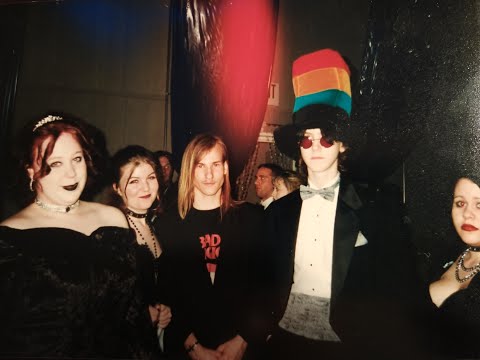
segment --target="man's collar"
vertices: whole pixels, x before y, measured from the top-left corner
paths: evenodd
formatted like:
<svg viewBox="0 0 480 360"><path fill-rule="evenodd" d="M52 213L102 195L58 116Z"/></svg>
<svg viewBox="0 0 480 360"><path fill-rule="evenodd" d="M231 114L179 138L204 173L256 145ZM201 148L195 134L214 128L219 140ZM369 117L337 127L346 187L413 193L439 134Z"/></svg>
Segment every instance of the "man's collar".
<svg viewBox="0 0 480 360"><path fill-rule="evenodd" d="M260 206L261 204L264 208L265 209L274 201L273 196L271 196L266 199L260 201Z"/></svg>

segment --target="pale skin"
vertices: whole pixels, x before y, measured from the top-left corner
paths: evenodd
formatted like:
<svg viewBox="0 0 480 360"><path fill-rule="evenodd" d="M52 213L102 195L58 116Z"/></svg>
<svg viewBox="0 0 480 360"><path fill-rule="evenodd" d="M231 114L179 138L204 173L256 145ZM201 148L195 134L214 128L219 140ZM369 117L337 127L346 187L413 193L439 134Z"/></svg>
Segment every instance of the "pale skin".
<svg viewBox="0 0 480 360"><path fill-rule="evenodd" d="M309 183L318 188L322 188L334 179L338 174L338 158L339 154L343 153L346 149L342 142L335 141L331 147L326 148L321 145L320 142L322 135L320 128L315 128L313 129L306 129L304 135L311 138L313 142L312 146L307 149L300 147L301 156L307 167Z"/></svg>
<svg viewBox="0 0 480 360"><path fill-rule="evenodd" d="M454 226L458 234L464 243L469 246L476 247L480 247L480 189L477 184L466 178L462 178L457 183L455 187L451 214ZM429 288L431 299L436 306L440 307L445 300L454 293L460 290L468 287L473 277L462 283L458 282L455 277L455 272L460 256L438 280L432 283ZM476 252L470 251L464 259L464 264L467 268L472 267L480 263L480 252ZM459 275L462 279L470 273L460 269Z"/></svg>
<svg viewBox="0 0 480 360"><path fill-rule="evenodd" d="M87 169L82 149L74 137L68 133L62 133L56 141L52 154L47 160L52 172L35 182L36 197L44 203L53 206L68 206L75 203L80 197L85 185L87 177ZM0 225L7 226L18 229L24 229L53 227L70 229L84 234L89 235L99 228L105 226L114 226L128 228L125 218L121 212L116 208L92 202L81 201L79 206L66 213L60 213L45 210L33 203L23 209L9 218L3 221ZM28 176L31 177L41 168L38 162L27 169ZM42 144L41 151L45 151L48 139Z"/></svg>
<svg viewBox="0 0 480 360"><path fill-rule="evenodd" d="M120 171L121 175L119 184L113 184L113 188L122 199L127 208L139 214L145 214L150 208L157 197L159 185L155 172L151 165L145 162L141 162L137 167L133 164L128 164L122 167ZM141 218L129 217L130 221L134 223L136 227L140 232L143 238L137 234L136 239L139 244L143 246L143 239L147 241L147 245L154 256L157 248L156 256L160 256L162 251L161 247L156 238L152 239L150 228L146 221L146 218ZM171 320L172 316L170 307L163 304L157 304L153 306L149 304L149 313L153 324L163 328L167 327ZM155 246L152 242L155 241Z"/></svg>
<svg viewBox="0 0 480 360"><path fill-rule="evenodd" d="M193 207L199 210L209 210L217 208L221 205L221 200L222 188L225 178L228 174L228 163L223 160L221 148L217 145L206 153L196 166L194 172L194 198ZM203 346L199 343L188 353L191 359L198 360L241 360L247 347L247 343L240 335L236 335L235 337L218 346L216 349L210 349ZM198 340L193 332L185 340L184 345L186 349L192 346Z"/></svg>
<svg viewBox="0 0 480 360"><path fill-rule="evenodd" d="M289 192L283 180L284 179L276 178L274 182L274 190L272 194L273 197L275 201L276 200L288 194Z"/></svg>

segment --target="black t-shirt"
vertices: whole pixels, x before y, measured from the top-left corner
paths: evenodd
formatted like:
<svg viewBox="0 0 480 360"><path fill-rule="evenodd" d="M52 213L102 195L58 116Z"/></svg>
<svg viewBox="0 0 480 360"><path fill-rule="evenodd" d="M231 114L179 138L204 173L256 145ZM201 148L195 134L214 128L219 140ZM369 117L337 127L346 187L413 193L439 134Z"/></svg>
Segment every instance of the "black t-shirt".
<svg viewBox="0 0 480 360"><path fill-rule="evenodd" d="M175 299L172 308L175 318L179 343L181 344L192 331L201 344L210 348L214 348L239 334L248 341L252 339L253 333L257 330L252 328L252 318L256 312L256 308L261 299L257 297L258 291L262 288L256 275L261 272L258 259L258 245L263 241L262 228L263 212L262 208L248 203L244 203L232 208L220 218L220 208L204 211L192 209L184 219L164 219L162 228L166 240L176 279ZM214 282L210 273L215 273Z"/></svg>

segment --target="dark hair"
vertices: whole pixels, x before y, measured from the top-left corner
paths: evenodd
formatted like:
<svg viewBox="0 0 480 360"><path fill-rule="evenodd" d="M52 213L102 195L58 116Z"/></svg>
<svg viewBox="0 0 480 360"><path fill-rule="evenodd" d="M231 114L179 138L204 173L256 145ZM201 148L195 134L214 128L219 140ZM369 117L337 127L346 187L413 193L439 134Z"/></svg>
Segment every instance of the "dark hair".
<svg viewBox="0 0 480 360"><path fill-rule="evenodd" d="M274 178L284 171L284 169L280 166L276 164L272 163L264 163L259 165L258 165L257 169L264 168L270 169L272 173L272 177Z"/></svg>
<svg viewBox="0 0 480 360"><path fill-rule="evenodd" d="M119 185L122 175L122 168L132 163L136 167L142 163L145 163L151 166L155 172L156 178L159 185L158 197L162 193L164 188L163 177L161 174L157 158L155 156L152 152L140 145L129 145L117 151L111 158L111 183L114 184ZM112 198L111 204L121 209L125 209L125 204L119 195L115 192ZM157 213L161 212L160 202L154 202L150 210L152 210ZM127 184L123 190L126 193L126 187L133 172L133 169L127 180Z"/></svg>
<svg viewBox="0 0 480 360"><path fill-rule="evenodd" d="M50 174L51 169L47 162L47 160L51 154L59 137L64 133L70 133L79 144L82 149L87 167L88 178L86 187L90 186L94 177L99 173L94 164L100 156L95 144L94 135L94 128L83 121L70 115L59 113L54 113L33 120L27 123L20 133L17 143L17 152L19 156L21 168L23 175L28 168L32 168L35 163L39 165L39 170L33 174L33 182ZM29 177L23 177L25 181L25 188L28 188ZM41 151L45 142L48 142L46 147Z"/></svg>
<svg viewBox="0 0 480 360"><path fill-rule="evenodd" d="M338 155L338 165L339 171L345 171L343 165L348 157L349 148L348 141L346 137L342 136L342 132L337 128L332 126L332 127L319 128L323 136L327 141L331 143L341 141L345 149L346 150ZM307 177L308 175L305 163L300 155L300 141L305 134L306 129L302 129L297 132L296 137L297 139L299 156L298 157L298 166L299 174L303 177Z"/></svg>
<svg viewBox="0 0 480 360"><path fill-rule="evenodd" d="M173 154L167 151L161 150L157 151L156 151L153 153L156 158L158 159L161 157L166 157L169 161L172 167L174 167L173 160Z"/></svg>

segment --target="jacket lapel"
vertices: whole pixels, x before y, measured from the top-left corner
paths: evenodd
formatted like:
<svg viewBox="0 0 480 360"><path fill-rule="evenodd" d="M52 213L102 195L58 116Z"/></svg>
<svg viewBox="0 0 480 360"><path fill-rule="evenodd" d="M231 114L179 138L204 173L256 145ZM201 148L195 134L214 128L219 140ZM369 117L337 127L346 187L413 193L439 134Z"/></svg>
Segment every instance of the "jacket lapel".
<svg viewBox="0 0 480 360"><path fill-rule="evenodd" d="M347 274L360 228L360 222L356 212L362 207L362 203L353 185L342 180L340 184L339 195L336 212L334 231L333 260L332 269L332 290L331 297L333 302L341 291Z"/></svg>

